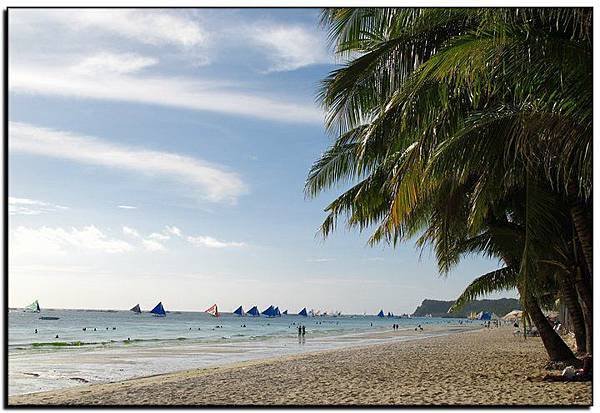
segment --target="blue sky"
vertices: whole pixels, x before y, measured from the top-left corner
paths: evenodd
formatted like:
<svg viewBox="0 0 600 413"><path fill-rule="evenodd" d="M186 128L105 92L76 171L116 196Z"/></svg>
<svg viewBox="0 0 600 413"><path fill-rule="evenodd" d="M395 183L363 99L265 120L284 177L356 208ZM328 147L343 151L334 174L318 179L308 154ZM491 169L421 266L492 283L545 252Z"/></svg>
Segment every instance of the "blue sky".
<svg viewBox="0 0 600 413"><path fill-rule="evenodd" d="M316 235L327 204L336 194L335 189L313 200L305 200L302 187L310 166L332 139L324 133L322 111L314 101L318 84L336 64L318 20L318 10L305 9L237 10L83 10L11 10L9 14L9 177L10 243L9 306L23 306L39 297L42 306L66 308L128 308L139 302L146 309L161 299L168 310L203 310L216 301L224 312L239 306L274 304L294 312L304 307L352 313L411 312L425 298L454 299L475 276L498 267L498 263L477 258L466 260L446 278L440 278L430 252L421 255L414 245L366 247L367 235L342 229L325 241Z"/></svg>

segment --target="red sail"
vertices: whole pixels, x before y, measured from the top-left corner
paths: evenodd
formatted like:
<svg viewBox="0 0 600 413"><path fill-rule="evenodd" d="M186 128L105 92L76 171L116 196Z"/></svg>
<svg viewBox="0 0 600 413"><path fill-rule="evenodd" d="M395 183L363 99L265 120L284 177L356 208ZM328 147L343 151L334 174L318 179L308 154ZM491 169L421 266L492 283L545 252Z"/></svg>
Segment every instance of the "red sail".
<svg viewBox="0 0 600 413"><path fill-rule="evenodd" d="M214 304L206 310L205 311L205 312L210 314L216 317L219 317L219 314L218 309L216 304Z"/></svg>

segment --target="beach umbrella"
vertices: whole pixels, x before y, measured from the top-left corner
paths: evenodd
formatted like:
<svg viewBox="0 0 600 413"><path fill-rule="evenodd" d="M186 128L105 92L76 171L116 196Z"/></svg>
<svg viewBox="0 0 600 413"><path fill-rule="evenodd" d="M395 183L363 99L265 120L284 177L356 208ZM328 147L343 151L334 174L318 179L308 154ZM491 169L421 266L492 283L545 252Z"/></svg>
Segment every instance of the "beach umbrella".
<svg viewBox="0 0 600 413"><path fill-rule="evenodd" d="M522 317L523 311L519 310L513 310L502 317L502 319L508 321L512 321L520 319Z"/></svg>

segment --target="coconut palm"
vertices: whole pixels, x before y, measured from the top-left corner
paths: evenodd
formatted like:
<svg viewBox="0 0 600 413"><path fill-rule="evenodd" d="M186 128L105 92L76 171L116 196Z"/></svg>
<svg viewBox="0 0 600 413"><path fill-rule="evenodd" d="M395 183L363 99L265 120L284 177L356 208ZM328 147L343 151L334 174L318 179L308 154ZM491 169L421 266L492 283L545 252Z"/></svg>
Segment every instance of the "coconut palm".
<svg viewBox="0 0 600 413"><path fill-rule="evenodd" d="M462 256L453 252L466 238L479 236L493 210L515 191L524 194L522 201L524 239L514 264L505 263L527 284L539 289L541 253L535 243L560 226L545 207L537 187L548 187L569 204L565 209L576 232L574 250L587 264L561 274L575 275L579 299L591 336L591 202L592 132L591 9L330 9L323 12L323 21L340 56L349 60L325 79L319 96L328 113L327 126L337 139L312 167L305 187L309 197L342 182L356 183L327 207L329 214L320 229L325 236L335 229L339 217L345 217L348 225L363 230L374 227L370 242L400 242L419 236L418 245L433 244L441 271L446 272ZM525 302L542 294L532 289L521 298Z"/></svg>
<svg viewBox="0 0 600 413"><path fill-rule="evenodd" d="M569 248L557 239L528 239L530 252L537 256L536 264L530 268L534 273L523 272L521 260L527 236L523 220L523 210L519 211L521 203L513 202L509 209L495 208L485 219L485 229L477 236L458 241L455 248L448 252L453 263L459 260L453 256L474 253L483 253L491 257L499 257L506 266L502 268L483 275L474 280L454 303L451 311L461 308L467 302L490 292L515 288L519 291L524 308L536 326L551 360L568 360L574 358L572 352L553 329L541 310L540 305L547 306L553 304L558 290L565 300L574 323L577 342L578 353L586 353L586 329L571 281L571 275L567 269L570 263L568 253L564 254L560 246ZM547 248L549 242L557 248Z"/></svg>

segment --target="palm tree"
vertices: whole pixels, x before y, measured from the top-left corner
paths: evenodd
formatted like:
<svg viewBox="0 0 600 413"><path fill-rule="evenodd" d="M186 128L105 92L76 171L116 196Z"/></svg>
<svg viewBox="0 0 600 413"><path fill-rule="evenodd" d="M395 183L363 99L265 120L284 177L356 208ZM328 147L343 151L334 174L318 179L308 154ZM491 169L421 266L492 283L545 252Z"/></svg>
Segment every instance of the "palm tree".
<svg viewBox="0 0 600 413"><path fill-rule="evenodd" d="M522 221L522 212L511 209L506 210L502 216L498 216L498 207L493 214L485 218L486 228L480 235L457 242L457 247L449 252L451 261L458 261L454 255L461 255L477 252L498 257L505 263L504 267L478 277L470 284L452 306L451 311L459 309L467 303L481 295L495 291L516 288L520 294L522 303L527 313L531 317L539 332L550 359L554 361L575 359L573 353L551 326L540 308L540 303L553 302L558 288L568 299L571 291L558 280L564 281L569 277L559 268L551 267L563 257L545 255L554 251L545 247L548 240L528 240L535 244L529 251L535 251L539 258L533 275L522 270L521 256L526 240L526 234ZM578 352L585 353L585 326L580 317L575 318ZM570 312L577 316L580 309L578 304L567 300Z"/></svg>
<svg viewBox="0 0 600 413"><path fill-rule="evenodd" d="M339 55L349 60L325 79L319 96L328 114L326 125L337 139L312 167L306 185L306 194L312 197L340 182L357 182L327 207L329 214L320 229L325 237L335 228L340 217L346 217L347 225L363 230L375 226L370 242L401 242L419 235L418 245L433 244L441 271L446 272L462 255L452 252L466 239L480 235L491 212L515 191L525 194L522 200L524 240L511 265L498 254L525 284L539 289L541 253L535 243L558 227L553 214L547 214L536 187L548 187L570 203L567 212L576 234L574 251L585 258L586 266L561 273L575 276L579 302L591 337L591 202L592 132L591 9L330 9L324 11L322 19ZM520 298L531 305L543 291L530 290Z"/></svg>

